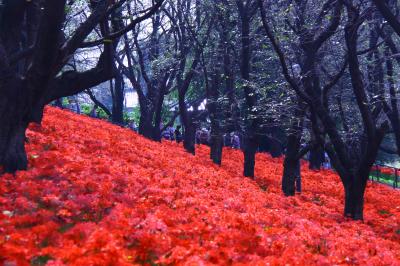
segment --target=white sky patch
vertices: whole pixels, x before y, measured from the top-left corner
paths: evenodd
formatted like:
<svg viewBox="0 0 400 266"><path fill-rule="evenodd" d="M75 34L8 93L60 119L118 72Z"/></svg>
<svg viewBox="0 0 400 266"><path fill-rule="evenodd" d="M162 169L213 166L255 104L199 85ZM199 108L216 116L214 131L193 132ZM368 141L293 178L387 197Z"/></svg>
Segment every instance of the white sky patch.
<svg viewBox="0 0 400 266"><path fill-rule="evenodd" d="M130 108L137 107L139 103L138 102L138 96L136 92L132 91L129 91L125 93L125 106L126 108Z"/></svg>

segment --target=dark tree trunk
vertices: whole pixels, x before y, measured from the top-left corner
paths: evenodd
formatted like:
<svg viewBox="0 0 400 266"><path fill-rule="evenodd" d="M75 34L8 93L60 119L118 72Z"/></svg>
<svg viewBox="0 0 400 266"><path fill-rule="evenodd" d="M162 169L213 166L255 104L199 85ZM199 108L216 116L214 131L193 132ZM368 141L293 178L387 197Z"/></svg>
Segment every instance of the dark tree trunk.
<svg viewBox="0 0 400 266"><path fill-rule="evenodd" d="M155 118L154 125L155 123L153 134L153 140L156 141L160 142L162 138L161 135L162 134L161 129L162 114L162 110L165 94L165 86L161 85L164 87L162 88L161 88L158 96L157 99L155 114Z"/></svg>
<svg viewBox="0 0 400 266"><path fill-rule="evenodd" d="M256 136L245 136L244 141L244 152L243 150L244 156L244 176L247 177L254 178L255 166L255 156L257 151L258 145L258 141Z"/></svg>
<svg viewBox="0 0 400 266"><path fill-rule="evenodd" d="M152 139L153 135L153 132L154 128L152 122L152 117L150 113L149 115L149 112L142 110L141 109L141 114L139 124L139 134L140 134L146 138L151 139Z"/></svg>
<svg viewBox="0 0 400 266"><path fill-rule="evenodd" d="M219 112L218 104L218 86L213 86L220 84L217 82L212 86L212 90L216 90L210 94L212 98L208 106L211 122L210 145L210 157L215 164L220 165L222 161L223 141L223 136L221 124L220 119L221 112Z"/></svg>
<svg viewBox="0 0 400 266"><path fill-rule="evenodd" d="M192 113L189 113L185 102L185 95L190 82L189 83L189 79L186 79L185 85L180 86L181 90L179 92L178 99L179 107L181 122L183 125L184 132L183 137L183 144L184 148L188 153L195 154L195 127L193 123L193 117Z"/></svg>
<svg viewBox="0 0 400 266"><path fill-rule="evenodd" d="M27 170L28 163L25 148L25 132L27 127L27 123L21 122L17 122L13 121L15 114L9 115L8 113L7 117L3 117L0 122L2 126L0 130L0 153L1 151L0 160L0 165L3 165L5 171L11 173L12 173L18 170Z"/></svg>
<svg viewBox="0 0 400 266"><path fill-rule="evenodd" d="M119 41L119 37L118 39L114 41L113 45L112 54L114 58L113 67L115 82L112 93L112 100L113 104L112 109L112 116L111 118L113 123L123 126L125 122L123 113L124 109L124 100L125 96L124 85L124 81L122 73L122 69L118 69L116 62L116 57L118 56L116 52ZM122 15L120 9L112 13L111 19L111 23L113 31L119 31L124 28L124 23L122 19ZM105 36L109 33L108 26L105 26L106 30L103 34Z"/></svg>
<svg viewBox="0 0 400 266"><path fill-rule="evenodd" d="M253 13L250 6L250 2L243 3L242 1L236 1L240 19L241 41L241 50L240 67L241 77L244 84L243 87L245 95L246 104L248 109L249 115L248 119L249 125L245 133L244 160L244 176L254 178L255 156L258 146L259 117L255 108L257 105L257 96L255 91L248 83L250 82L251 64L251 44L252 44L250 35L251 31L251 27L250 26Z"/></svg>
<svg viewBox="0 0 400 266"><path fill-rule="evenodd" d="M367 181L366 182L367 178L363 177L349 177L349 183L344 185L345 189L345 198L344 215L355 220L363 220L364 195L365 190Z"/></svg>
<svg viewBox="0 0 400 266"><path fill-rule="evenodd" d="M210 142L211 148L210 157L215 164L220 165L221 165L222 161L223 140L223 136L219 133L221 132L214 132L212 128L211 131L211 138Z"/></svg>
<svg viewBox="0 0 400 266"><path fill-rule="evenodd" d="M223 144L223 136L221 122L220 123L222 114L219 111L218 104L219 106L218 99L218 91L219 79L216 77L214 77L213 85L211 89L211 98L209 101L208 108L211 122L210 143L210 158L216 165L221 165L222 161ZM218 74L214 76L218 76Z"/></svg>
<svg viewBox="0 0 400 266"><path fill-rule="evenodd" d="M119 125L123 125L124 123L123 111L124 109L124 83L122 75L118 72L116 75L113 94L112 93L113 98L112 115L112 122Z"/></svg>
<svg viewBox="0 0 400 266"><path fill-rule="evenodd" d="M325 154L323 148L320 146L322 145L315 145L310 149L309 164L309 168L312 170L320 170L325 158Z"/></svg>
<svg viewBox="0 0 400 266"><path fill-rule="evenodd" d="M295 179L298 175L298 168L299 160L296 155L295 152L297 151L291 151L286 154L284 162L284 169L282 179L282 190L285 196L294 196L295 194Z"/></svg>
<svg viewBox="0 0 400 266"><path fill-rule="evenodd" d="M224 52L224 47L226 44L223 37L222 33L218 45L218 52L216 57L211 61L212 65L211 86L209 86L208 77L206 67L204 67L205 78L206 82L206 92L208 101L207 106L208 111L211 122L210 143L210 158L216 165L221 165L222 161L223 135L221 121L223 121L224 114L220 106L221 104L219 100L220 91L219 89L222 84L220 77L222 70L221 60L223 60Z"/></svg>
<svg viewBox="0 0 400 266"><path fill-rule="evenodd" d="M184 132L183 143L184 148L188 153L195 154L195 128L192 120L192 116L191 114L187 114L188 118L187 117L188 121L185 124Z"/></svg>
<svg viewBox="0 0 400 266"><path fill-rule="evenodd" d="M287 146L284 163L284 170L282 178L282 190L285 196L293 196L295 193L295 181L296 177L300 177L300 166L299 162L300 158L300 151L301 139L303 127L303 121L304 111L305 107L303 103L299 102L299 104L295 111L295 118L291 125L291 128L287 138Z"/></svg>
<svg viewBox="0 0 400 266"><path fill-rule="evenodd" d="M26 93L22 86L17 80L15 83L11 83L13 86L4 87L5 93L0 94L0 165L4 166L4 171L12 173L18 170L27 170L28 163L25 148L25 132L29 123L28 108L29 108Z"/></svg>
<svg viewBox="0 0 400 266"><path fill-rule="evenodd" d="M153 128L153 133L152 138L154 141L161 142L162 137L161 133L162 134L160 126L161 126L161 123L155 123L155 126Z"/></svg>

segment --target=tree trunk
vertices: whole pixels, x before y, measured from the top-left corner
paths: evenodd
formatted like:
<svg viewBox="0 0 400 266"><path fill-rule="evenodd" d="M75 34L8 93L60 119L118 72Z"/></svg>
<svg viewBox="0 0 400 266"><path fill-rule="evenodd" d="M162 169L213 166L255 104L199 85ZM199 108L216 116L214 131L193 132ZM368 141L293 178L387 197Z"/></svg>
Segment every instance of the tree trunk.
<svg viewBox="0 0 400 266"><path fill-rule="evenodd" d="M183 144L184 148L188 153L195 154L195 127L193 123L193 117L192 113L189 113L185 102L185 95L186 94L181 91L179 91L178 99L179 103L179 107L181 122L183 125L184 130L183 139Z"/></svg>
<svg viewBox="0 0 400 266"><path fill-rule="evenodd" d="M22 91L18 89L18 87L13 86L10 94L19 93L19 98L14 95L0 95L0 165L4 166L4 171L12 173L18 170L26 170L28 163L25 148L25 134L28 124L27 108L29 108ZM3 90L6 91L7 87Z"/></svg>
<svg viewBox="0 0 400 266"><path fill-rule="evenodd" d="M30 110L32 109L32 98L29 93L30 89L25 81L19 79L14 76L9 77L0 75L0 157L0 165L4 166L4 171L12 173L18 170L26 170L28 165L27 157L25 149L25 133L31 118ZM2 59L0 55L0 60Z"/></svg>
<svg viewBox="0 0 400 266"><path fill-rule="evenodd" d="M223 137L221 133L219 132L215 132L212 127L211 130L211 134L210 147L211 145L210 157L215 164L220 165L221 165L222 161L222 157L223 141Z"/></svg>
<svg viewBox="0 0 400 266"><path fill-rule="evenodd" d="M223 138L222 133L222 128L221 121L223 121L223 117L224 115L221 109L220 104L221 104L218 100L220 94L219 87L221 86L220 73L222 67L219 61L222 59L222 55L218 53L218 56L213 63L212 73L211 80L211 86L208 85L208 75L205 76L206 82L206 92L208 101L207 106L208 111L211 122L211 129L209 142L210 146L210 158L216 165L221 165L222 159ZM219 45L219 50L223 49L225 43L221 39Z"/></svg>
<svg viewBox="0 0 400 266"><path fill-rule="evenodd" d="M0 165L3 165L5 171L11 173L12 173L18 170L26 170L28 165L27 157L25 149L25 133L27 126L26 124L19 122L21 123L16 124L8 122L8 126L4 123L7 123L6 121L1 121L2 127L0 131L1 140L0 143L0 149L1 153L0 160Z"/></svg>
<svg viewBox="0 0 400 266"><path fill-rule="evenodd" d="M116 75L114 89L114 93L112 94L113 98L112 115L112 122L119 125L123 125L124 123L123 113L124 105L124 83L122 75L118 72Z"/></svg>
<svg viewBox="0 0 400 266"><path fill-rule="evenodd" d="M317 145L310 150L309 165L309 169L314 170L320 170L325 158L325 154L324 151L320 145Z"/></svg>
<svg viewBox="0 0 400 266"><path fill-rule="evenodd" d="M125 96L124 85L124 81L123 76L121 72L122 70L117 68L117 63L114 58L113 66L113 70L115 79L115 83L113 88L112 99L113 104L112 109L112 116L111 118L113 123L119 125L124 126L124 117L123 113L124 109L124 100ZM111 23L113 31L119 31L124 28L124 24L122 18L122 14L120 9L118 9L111 15ZM113 42L112 55L115 59L116 55L117 57L116 52L119 41L119 38ZM110 30L106 24L105 27L106 31L102 34L105 36L109 33ZM112 84L112 81L109 82Z"/></svg>
<svg viewBox="0 0 400 266"><path fill-rule="evenodd" d="M252 12L249 5L245 4L244 1L236 1L239 14L240 36L241 40L240 63L240 70L246 104L249 112L248 117L245 119L249 121L249 126L245 129L244 162L244 176L254 178L255 156L258 146L258 136L259 132L260 117L256 110L257 102L257 97L255 89L249 84L251 80L250 76L251 70L252 50L251 26Z"/></svg>
<svg viewBox="0 0 400 266"><path fill-rule="evenodd" d="M295 195L295 178L300 176L300 172L299 157L301 133L301 128L298 123L294 122L292 126L292 132L289 133L288 137L287 146L284 163L284 170L282 178L282 190L285 196L291 196Z"/></svg>
<svg viewBox="0 0 400 266"><path fill-rule="evenodd" d="M360 177L351 177L349 184L345 184L345 200L344 215L355 220L363 220L364 195L365 190L367 182L364 180L368 180L364 177L362 178Z"/></svg>
<svg viewBox="0 0 400 266"><path fill-rule="evenodd" d="M145 138L152 139L153 135L153 130L154 130L152 122L152 116L148 113L150 112L142 111L141 109L141 113L139 125L139 134L145 137Z"/></svg>
<svg viewBox="0 0 400 266"><path fill-rule="evenodd" d="M188 153L195 154L195 128L192 121L191 115L188 116L190 116L189 120L191 121L185 125L184 132L184 148Z"/></svg>
<svg viewBox="0 0 400 266"><path fill-rule="evenodd" d="M162 138L162 137L161 133L162 134L160 126L162 125L160 123L156 123L156 124L153 128L152 134L152 138L154 141L161 142Z"/></svg>
<svg viewBox="0 0 400 266"><path fill-rule="evenodd" d="M258 145L257 137L255 136L245 136L244 147L244 176L247 177L254 178L255 160L255 156L257 151Z"/></svg>
<svg viewBox="0 0 400 266"><path fill-rule="evenodd" d="M294 119L292 120L290 130L287 137L287 146L285 155L284 166L284 172L282 178L282 190L285 196L293 196L295 193L295 187L296 177L300 178L300 151L301 141L305 111L305 107L303 102L298 98L298 105L294 113Z"/></svg>
<svg viewBox="0 0 400 266"><path fill-rule="evenodd" d="M295 194L295 185L296 177L299 177L299 160L298 158L294 158L291 156L286 155L284 162L284 169L282 179L282 190L285 196L294 196Z"/></svg>
<svg viewBox="0 0 400 266"><path fill-rule="evenodd" d="M158 95L157 100L155 111L155 118L154 125L153 140L156 141L161 142L162 137L161 134L162 134L161 129L162 114L162 110L165 94L165 87L161 88L159 94L161 95Z"/></svg>

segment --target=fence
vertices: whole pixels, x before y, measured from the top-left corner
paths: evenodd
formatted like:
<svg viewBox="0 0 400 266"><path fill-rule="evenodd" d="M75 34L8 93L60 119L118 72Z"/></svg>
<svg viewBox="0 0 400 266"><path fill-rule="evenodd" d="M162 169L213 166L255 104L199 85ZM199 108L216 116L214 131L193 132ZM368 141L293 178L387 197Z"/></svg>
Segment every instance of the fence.
<svg viewBox="0 0 400 266"><path fill-rule="evenodd" d="M399 188L399 175L400 169L394 167L383 165L377 164L376 163L371 170L370 175L370 180L385 184L390 185L394 188Z"/></svg>

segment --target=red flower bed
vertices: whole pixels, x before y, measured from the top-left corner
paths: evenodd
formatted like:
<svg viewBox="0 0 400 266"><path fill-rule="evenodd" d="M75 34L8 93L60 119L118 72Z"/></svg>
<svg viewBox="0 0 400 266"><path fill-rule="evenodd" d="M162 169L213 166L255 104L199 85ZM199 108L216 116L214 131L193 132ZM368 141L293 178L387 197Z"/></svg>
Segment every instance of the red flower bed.
<svg viewBox="0 0 400 266"><path fill-rule="evenodd" d="M256 182L241 176L243 157L240 151L224 150L223 166L219 168L210 162L207 147L199 147L197 157L184 152L182 147L170 142L160 144L146 140L129 130L53 108L47 108L42 127L32 127L28 132L29 143L27 147L30 164L29 171L0 177L0 265L77 265L212 265L344 265L400 265L400 192L371 183L366 192L365 223L348 221L342 217L343 191L338 177L330 171L315 172L303 169L303 194L286 199L279 191L283 160L257 154Z"/></svg>
<svg viewBox="0 0 400 266"><path fill-rule="evenodd" d="M382 174L391 175L395 175L395 170L391 168L385 167L380 167L380 171Z"/></svg>
<svg viewBox="0 0 400 266"><path fill-rule="evenodd" d="M396 173L395 172L395 168L386 167L382 166L373 166L371 169L371 171L374 171L379 172L386 175L393 175L393 177Z"/></svg>

